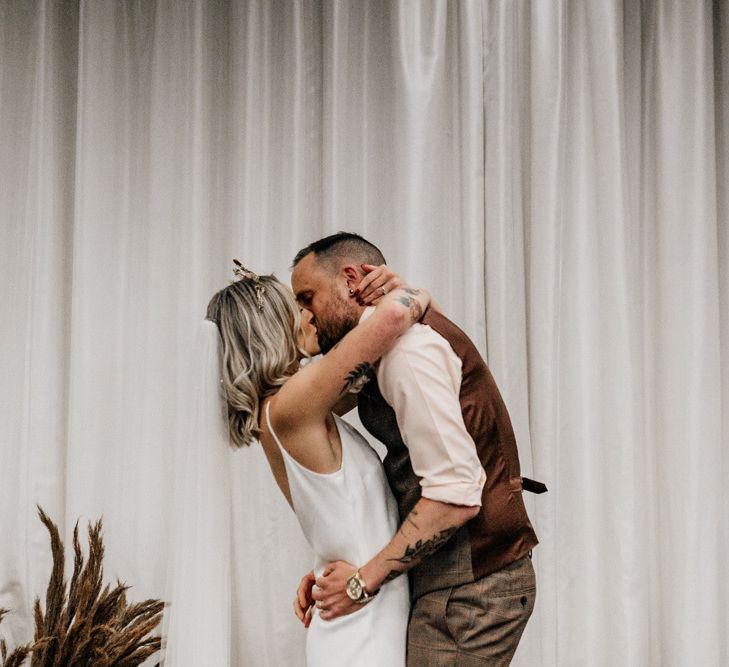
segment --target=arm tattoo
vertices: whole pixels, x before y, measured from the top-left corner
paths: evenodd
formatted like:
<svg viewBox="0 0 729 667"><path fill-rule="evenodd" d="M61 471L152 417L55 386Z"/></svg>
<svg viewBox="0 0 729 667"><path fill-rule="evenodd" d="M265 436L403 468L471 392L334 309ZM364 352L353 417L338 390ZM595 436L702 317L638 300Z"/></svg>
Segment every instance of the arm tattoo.
<svg viewBox="0 0 729 667"><path fill-rule="evenodd" d="M414 546L408 545L400 558L391 558L387 560L399 562L404 565L408 565L414 562L418 562L434 552L445 544L456 531L458 527L452 527L435 534L430 540L418 540Z"/></svg>
<svg viewBox="0 0 729 667"><path fill-rule="evenodd" d="M373 366L367 362L361 362L346 376L344 385L340 393L350 392L355 393L361 390L364 385L369 379Z"/></svg>
<svg viewBox="0 0 729 667"><path fill-rule="evenodd" d="M401 296L394 299L406 307L410 310L411 321L415 322L419 321L423 314L423 309L419 302L414 298L410 296Z"/></svg>

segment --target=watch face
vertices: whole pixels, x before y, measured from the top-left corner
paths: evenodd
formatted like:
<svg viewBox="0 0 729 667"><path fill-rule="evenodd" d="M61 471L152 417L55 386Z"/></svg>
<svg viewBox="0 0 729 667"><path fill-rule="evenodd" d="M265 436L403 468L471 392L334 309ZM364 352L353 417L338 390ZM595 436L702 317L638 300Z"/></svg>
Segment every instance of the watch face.
<svg viewBox="0 0 729 667"><path fill-rule="evenodd" d="M349 597L354 600L358 600L362 594L362 586L360 582L357 578L353 577L347 583L347 592Z"/></svg>

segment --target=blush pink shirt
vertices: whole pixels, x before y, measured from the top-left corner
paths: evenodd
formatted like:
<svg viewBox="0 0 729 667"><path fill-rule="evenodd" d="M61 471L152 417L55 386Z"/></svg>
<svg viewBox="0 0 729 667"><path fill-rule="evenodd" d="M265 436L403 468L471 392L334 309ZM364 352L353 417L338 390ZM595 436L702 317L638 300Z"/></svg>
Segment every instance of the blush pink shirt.
<svg viewBox="0 0 729 667"><path fill-rule="evenodd" d="M446 340L427 325L415 323L378 362L376 371L379 388L383 397L395 412L402 439L408 448L414 472L421 478L422 496L437 501L466 506L480 506L482 489L486 479L486 474L478 457L475 445L464 424L459 397L462 375L462 362ZM360 321L364 320L375 310L371 307L365 310Z"/></svg>

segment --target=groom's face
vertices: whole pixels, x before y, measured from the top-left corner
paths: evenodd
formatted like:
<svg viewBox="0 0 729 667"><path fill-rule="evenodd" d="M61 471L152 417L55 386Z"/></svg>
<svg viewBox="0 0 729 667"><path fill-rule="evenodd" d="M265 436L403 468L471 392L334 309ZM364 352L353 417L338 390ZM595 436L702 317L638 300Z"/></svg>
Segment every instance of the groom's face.
<svg viewBox="0 0 729 667"><path fill-rule="evenodd" d="M300 305L311 312L313 316L312 323L316 328L319 345L322 354L326 353L347 333L357 325L361 311L354 300L349 296L346 275L342 272L336 272L329 267L318 262L314 254L310 253L295 266L291 278L292 288Z"/></svg>

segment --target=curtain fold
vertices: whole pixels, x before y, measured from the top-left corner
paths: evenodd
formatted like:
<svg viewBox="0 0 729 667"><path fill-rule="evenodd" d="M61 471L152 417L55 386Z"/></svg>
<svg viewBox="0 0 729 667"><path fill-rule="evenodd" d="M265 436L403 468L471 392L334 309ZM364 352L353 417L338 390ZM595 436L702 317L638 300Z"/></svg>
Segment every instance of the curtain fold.
<svg viewBox="0 0 729 667"><path fill-rule="evenodd" d="M76 79L77 74L78 8L74 3L1 3L0 12L0 196L2 287L0 291L1 373L5 381L0 400L0 524L3 546L0 550L0 605L19 610L2 625L11 638L26 637L35 590L30 589L38 569L50 571L50 550L34 508L38 502L63 522L66 471L65 448L68 420L69 351L71 336L67 311L72 296L70 250L73 240Z"/></svg>
<svg viewBox="0 0 729 667"><path fill-rule="evenodd" d="M506 0L236 1L29 1L0 3L0 333L0 535L0 606L15 609L0 630L12 645L30 637L32 597L44 590L51 563L46 533L34 513L38 502L57 520L68 541L74 521L105 517L106 574L132 583L132 597L164 596L178 513L175 472L186 430L184 416L195 330L210 296L232 278L232 257L287 282L291 258L306 242L341 229L359 232L380 246L391 265L414 284L426 286L485 355L511 411L525 474L545 480L551 493L526 501L542 544L534 551L539 587L537 604L514 665L720 665L728 663L729 586L723 573L723 554L729 550L729 352L729 155L729 2L511 2ZM235 665L301 665L305 634L290 611L295 586L310 564L310 552L257 447L231 453L230 660Z"/></svg>

